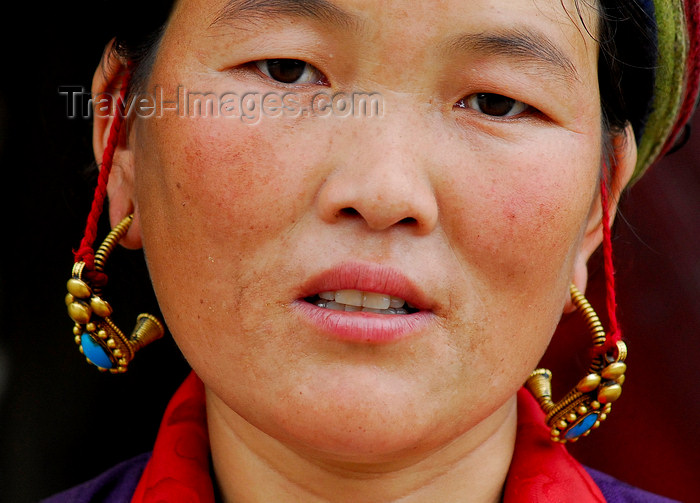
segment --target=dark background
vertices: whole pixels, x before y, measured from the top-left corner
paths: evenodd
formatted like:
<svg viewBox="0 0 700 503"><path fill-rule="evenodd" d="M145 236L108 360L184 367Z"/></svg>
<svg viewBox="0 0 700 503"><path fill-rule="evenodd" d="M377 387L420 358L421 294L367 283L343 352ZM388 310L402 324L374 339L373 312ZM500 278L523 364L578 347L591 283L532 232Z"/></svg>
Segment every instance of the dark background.
<svg viewBox="0 0 700 503"><path fill-rule="evenodd" d="M0 289L0 501L14 503L32 502L91 477L119 461L150 449L167 400L189 370L169 337L143 350L124 376L104 375L84 363L75 346L63 299L72 264L72 250L79 245L94 186L89 120L66 118L66 98L58 94L59 85L90 86L92 75L115 22L128 22L116 3L106 8L100 2L15 3L3 9L3 66L0 84L0 203L2 207ZM641 487L686 501L700 501L700 301L700 168L700 138L696 135L684 149L669 156L627 194L615 229L621 320L630 349L628 379L623 397L602 429L570 448L583 462ZM108 298L116 309L115 319L128 331L139 311L157 311L140 253L117 250L108 264L111 280ZM545 359L555 373L555 398L573 385L584 372L588 335L574 316L565 318ZM592 258L588 296L601 315L604 305L600 257ZM107 233L107 221L103 218L101 237Z"/></svg>

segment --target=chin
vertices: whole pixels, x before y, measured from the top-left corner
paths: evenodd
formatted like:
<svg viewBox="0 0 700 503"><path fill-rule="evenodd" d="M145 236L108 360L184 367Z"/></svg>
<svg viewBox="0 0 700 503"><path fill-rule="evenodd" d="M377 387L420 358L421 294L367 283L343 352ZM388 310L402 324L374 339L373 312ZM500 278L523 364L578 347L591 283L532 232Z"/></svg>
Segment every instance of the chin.
<svg viewBox="0 0 700 503"><path fill-rule="evenodd" d="M443 407L439 397L431 394L424 388L404 379L391 378L380 381L369 372L363 375L355 369L353 382L339 380L333 383L331 379L325 379L321 384L311 388L307 386L295 390L297 399L276 411L276 417L271 418L269 434L303 455L338 463L374 464L389 463L419 457L428 453L468 429L468 425L460 425L457 419L444 417L450 407Z"/></svg>
<svg viewBox="0 0 700 503"><path fill-rule="evenodd" d="M416 424L397 413L396 417L387 417L383 420L376 421L344 420L338 421L337 417L330 417L325 420L320 416L292 425L293 429L287 429L284 433L287 445L300 454L317 459L323 459L330 463L347 463L359 465L372 465L392 463L422 456L437 448L442 443L435 438L434 428L424 424Z"/></svg>

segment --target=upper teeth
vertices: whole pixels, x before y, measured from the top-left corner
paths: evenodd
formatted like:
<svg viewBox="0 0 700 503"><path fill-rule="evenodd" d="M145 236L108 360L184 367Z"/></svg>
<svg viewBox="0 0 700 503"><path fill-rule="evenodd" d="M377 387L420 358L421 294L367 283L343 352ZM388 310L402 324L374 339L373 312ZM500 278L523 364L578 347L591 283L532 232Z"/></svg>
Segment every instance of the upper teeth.
<svg viewBox="0 0 700 503"><path fill-rule="evenodd" d="M319 307L349 311L381 312L387 314L406 314L404 307L406 303L404 299L380 293L359 291L360 290L338 290L318 293L318 297L323 300L316 303Z"/></svg>
<svg viewBox="0 0 700 503"><path fill-rule="evenodd" d="M349 305L360 307L366 307L376 309L400 308L404 306L405 300L401 298L379 293L369 292L365 292L357 290L339 290L337 291L329 291L319 293L319 297L323 299Z"/></svg>

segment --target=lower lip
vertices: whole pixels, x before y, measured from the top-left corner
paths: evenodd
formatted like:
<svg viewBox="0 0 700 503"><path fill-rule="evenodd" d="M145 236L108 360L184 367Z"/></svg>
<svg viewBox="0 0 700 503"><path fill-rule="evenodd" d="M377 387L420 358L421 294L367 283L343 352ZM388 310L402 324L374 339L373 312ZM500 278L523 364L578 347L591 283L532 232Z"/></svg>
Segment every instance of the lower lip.
<svg viewBox="0 0 700 503"><path fill-rule="evenodd" d="M294 305L302 314L306 320L310 321L314 326L332 338L355 343L378 344L395 342L418 332L425 327L434 315L429 311L419 311L415 313L390 315L360 312L350 312L340 311L323 308L299 299Z"/></svg>

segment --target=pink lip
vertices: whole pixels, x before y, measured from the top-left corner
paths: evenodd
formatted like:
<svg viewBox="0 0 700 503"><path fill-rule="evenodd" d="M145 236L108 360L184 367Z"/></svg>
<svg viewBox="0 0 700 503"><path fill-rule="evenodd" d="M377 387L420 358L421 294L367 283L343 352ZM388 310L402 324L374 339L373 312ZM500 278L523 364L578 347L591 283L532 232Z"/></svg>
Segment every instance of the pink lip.
<svg viewBox="0 0 700 503"><path fill-rule="evenodd" d="M323 333L331 337L350 342L376 344L392 342L408 336L424 327L434 316L431 310L432 302L428 300L418 287L399 271L390 267L373 264L355 263L346 263L316 275L303 284L299 298L294 304L304 318ZM321 292L338 290L353 289L362 291L383 293L402 298L420 311L415 313L402 315L386 315L370 313L336 311L318 307L304 300Z"/></svg>

